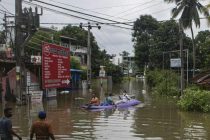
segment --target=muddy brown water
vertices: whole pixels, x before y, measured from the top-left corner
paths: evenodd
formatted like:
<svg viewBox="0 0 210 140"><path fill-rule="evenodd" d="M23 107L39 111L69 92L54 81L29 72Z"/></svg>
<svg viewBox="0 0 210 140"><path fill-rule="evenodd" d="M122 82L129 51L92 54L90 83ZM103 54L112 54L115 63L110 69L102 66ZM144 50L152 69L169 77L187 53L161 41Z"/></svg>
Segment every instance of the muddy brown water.
<svg viewBox="0 0 210 140"><path fill-rule="evenodd" d="M18 106L14 104L9 104L13 109L13 114L12 121L14 130L18 133L25 139L29 139L29 130L33 121L37 119L37 112L44 109L47 113L47 119L52 124L56 140L82 140L80 139L89 140L177 140L184 140L182 139L191 140L206 140L210 139L210 114L206 113L190 112L183 112L178 109L176 105L175 100L163 97L155 97L150 95L144 81L140 80L139 81L133 80L129 82L124 82L120 85L113 85L114 100L118 100L121 90L125 89L136 98L143 102L140 105L125 109L117 109L98 111L88 111L80 108L81 105L86 104L91 95L85 90L73 91L71 93L67 94L58 95L57 98L42 102L24 106ZM102 99L107 90L102 87L97 87L92 91L95 93ZM2 113L2 104L1 106L1 115Z"/></svg>

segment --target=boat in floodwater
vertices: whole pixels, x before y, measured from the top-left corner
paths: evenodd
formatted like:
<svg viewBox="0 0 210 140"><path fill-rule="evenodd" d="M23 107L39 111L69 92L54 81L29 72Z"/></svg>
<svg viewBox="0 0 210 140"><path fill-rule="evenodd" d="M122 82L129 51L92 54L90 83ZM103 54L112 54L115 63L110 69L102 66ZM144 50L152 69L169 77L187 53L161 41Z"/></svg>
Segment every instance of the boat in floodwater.
<svg viewBox="0 0 210 140"><path fill-rule="evenodd" d="M141 103L141 101L134 99L132 99L126 102L123 102L116 105L101 105L97 106L93 105L86 105L82 106L82 108L89 109L89 110L98 109L106 109L121 108L125 108L137 105Z"/></svg>

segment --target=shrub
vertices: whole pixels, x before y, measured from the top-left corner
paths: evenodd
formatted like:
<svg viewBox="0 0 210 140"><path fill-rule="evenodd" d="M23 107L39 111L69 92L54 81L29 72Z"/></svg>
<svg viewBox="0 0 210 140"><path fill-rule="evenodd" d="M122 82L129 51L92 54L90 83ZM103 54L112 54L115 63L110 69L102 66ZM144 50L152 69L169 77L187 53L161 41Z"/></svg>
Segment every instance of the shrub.
<svg viewBox="0 0 210 140"><path fill-rule="evenodd" d="M184 94L178 102L178 106L182 109L186 111L195 111L206 112L210 112L210 91L202 90L194 87L192 88L187 88L184 92Z"/></svg>
<svg viewBox="0 0 210 140"><path fill-rule="evenodd" d="M150 87L152 87L153 94L154 93L162 95L173 96L174 96L178 95L179 91L178 84L178 75L175 73L171 71L167 70L154 70L156 71L151 71L147 73L147 82Z"/></svg>

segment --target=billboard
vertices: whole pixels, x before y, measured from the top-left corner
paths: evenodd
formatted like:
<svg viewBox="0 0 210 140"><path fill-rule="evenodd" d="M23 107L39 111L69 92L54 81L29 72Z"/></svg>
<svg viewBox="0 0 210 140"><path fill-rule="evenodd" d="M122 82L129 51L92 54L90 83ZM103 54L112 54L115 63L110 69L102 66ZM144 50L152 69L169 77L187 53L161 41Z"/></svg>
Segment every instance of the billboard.
<svg viewBox="0 0 210 140"><path fill-rule="evenodd" d="M44 43L43 42L42 49L42 85L43 89L50 88L60 88L69 87L70 83L70 52L69 48L62 47L54 44Z"/></svg>

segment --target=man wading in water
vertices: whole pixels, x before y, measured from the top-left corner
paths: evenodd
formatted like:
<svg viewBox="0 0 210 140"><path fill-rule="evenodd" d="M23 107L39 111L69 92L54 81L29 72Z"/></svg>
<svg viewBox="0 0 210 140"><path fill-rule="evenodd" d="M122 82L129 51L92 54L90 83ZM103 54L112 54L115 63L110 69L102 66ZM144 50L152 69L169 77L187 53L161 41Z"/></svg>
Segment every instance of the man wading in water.
<svg viewBox="0 0 210 140"><path fill-rule="evenodd" d="M40 111L38 115L39 119L39 120L33 123L31 129L30 136L30 140L34 139L33 138L34 133L36 137L36 140L49 140L50 137L53 140L55 140L52 130L52 128L50 124L45 120L46 118L46 113L44 111Z"/></svg>

